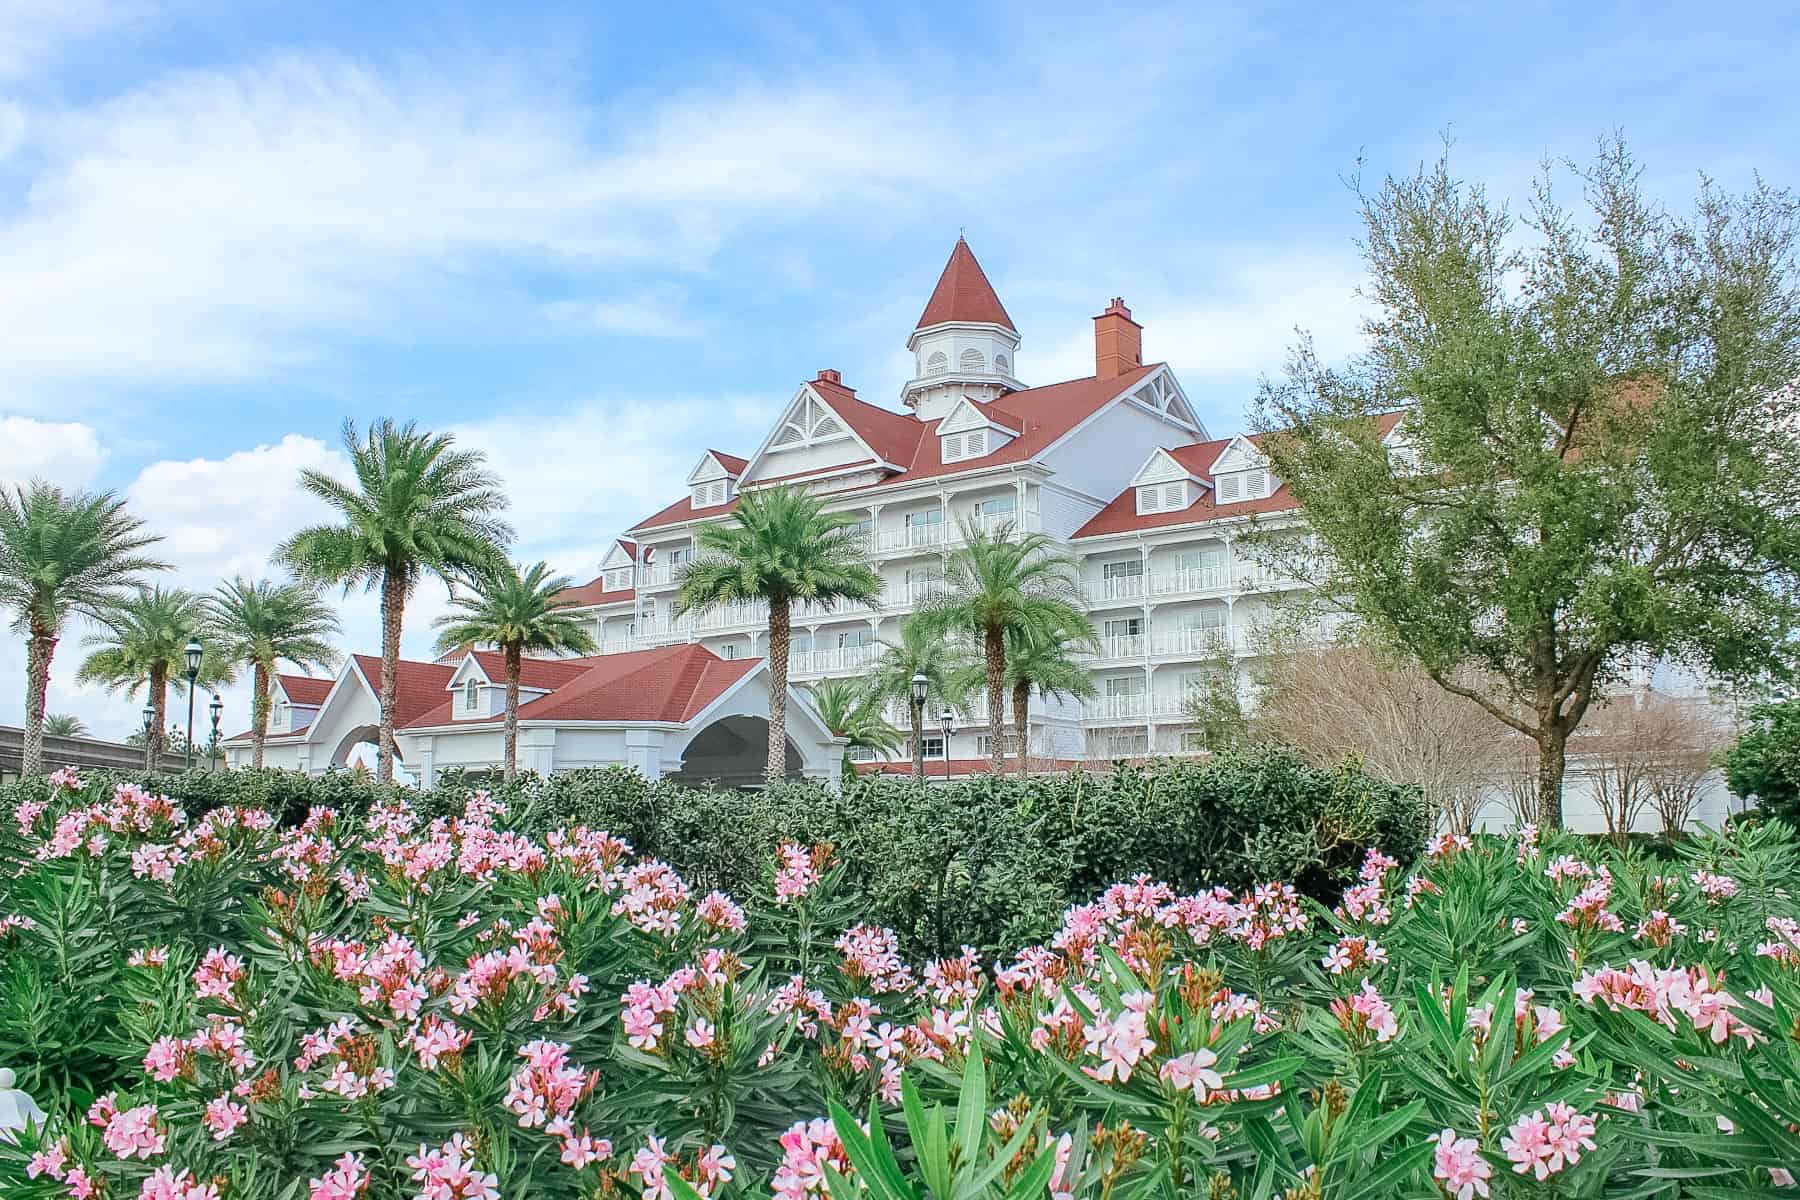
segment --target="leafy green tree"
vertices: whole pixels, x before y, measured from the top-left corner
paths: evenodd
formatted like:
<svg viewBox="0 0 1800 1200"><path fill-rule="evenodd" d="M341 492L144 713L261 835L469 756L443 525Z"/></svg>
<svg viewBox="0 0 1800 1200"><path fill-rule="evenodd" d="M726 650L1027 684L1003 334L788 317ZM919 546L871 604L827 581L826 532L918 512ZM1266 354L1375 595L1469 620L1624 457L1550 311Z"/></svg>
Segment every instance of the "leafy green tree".
<svg viewBox="0 0 1800 1200"><path fill-rule="evenodd" d="M1800 700L1789 700L1754 706L1747 715L1746 727L1738 739L1725 753L1723 764L1727 784L1732 792L1793 824L1800 825Z"/></svg>
<svg viewBox="0 0 1800 1200"><path fill-rule="evenodd" d="M1007 638L1036 630L1061 629L1067 639L1092 639L1093 627L1080 606L1080 565L1074 558L1054 551L1054 543L1043 533L1016 534L1010 521L990 531L967 519L961 522L962 544L948 555L944 572L945 590L928 598L915 617L936 636L972 635L979 646L984 669L992 770L1003 771L1004 737L1004 704L1007 692Z"/></svg>
<svg viewBox="0 0 1800 1200"><path fill-rule="evenodd" d="M567 576L552 576L548 565L541 561L522 569L510 565L477 577L469 592L452 596L451 611L434 622L439 631L437 646L439 653L481 646L496 646L504 657L506 680L504 731L504 779L510 783L516 778L519 693L523 655L528 651L555 654L589 654L597 648L586 621L566 610L566 600L559 598L574 582Z"/></svg>
<svg viewBox="0 0 1800 1200"><path fill-rule="evenodd" d="M1794 273L1796 202L1764 185L1735 198L1704 182L1693 217L1675 217L1644 197L1638 165L1614 142L1578 173L1590 213L1583 218L1554 199L1548 170L1522 221L1451 175L1446 161L1361 196L1371 313L1366 351L1343 369L1326 369L1303 341L1284 381L1264 384L1257 420L1273 472L1299 500L1311 546L1289 537L1263 547L1273 560L1325 552L1320 594L1348 612L1377 645L1418 663L1433 680L1536 743L1539 821L1560 825L1567 740L1632 660L1678 660L1725 680L1791 673L1800 603L1800 308Z"/></svg>
<svg viewBox="0 0 1800 1200"><path fill-rule="evenodd" d="M702 527L695 536L700 553L682 569L674 607L677 614L703 611L720 604L762 600L768 605L768 657L770 684L767 777L776 781L786 775L786 699L793 604L805 601L828 609L840 602L867 602L878 597L883 585L854 529L858 518L846 512L826 512L820 499L792 486L775 486L743 492L730 522Z"/></svg>
<svg viewBox="0 0 1800 1200"><path fill-rule="evenodd" d="M146 689L152 713L149 736L145 742L145 768L155 769L163 752L167 693L172 685L180 695L187 691L185 650L189 641L207 633L207 607L203 598L185 590L149 587L112 606L105 615L105 629L83 640L85 645L95 647L81 665L76 679L135 697L140 686ZM196 685L210 686L231 680L231 664L219 654L217 645L203 638L204 651Z"/></svg>
<svg viewBox="0 0 1800 1200"><path fill-rule="evenodd" d="M1070 653L1077 646L1094 644L1090 626L1084 639L1078 632L1073 639L1061 628L1027 629L1011 632L1007 640L1006 679L1011 692L1014 735L1019 775L1028 775L1029 702L1033 693L1046 700L1055 698L1088 699L1098 694L1090 670Z"/></svg>
<svg viewBox="0 0 1800 1200"><path fill-rule="evenodd" d="M932 630L915 615L901 621L899 642L882 641L883 651L867 680L868 691L882 702L898 702L909 712L911 749L915 778L924 779L922 722L934 702L959 707L966 703L969 657L962 641ZM925 711L912 704L912 679L922 673L927 681Z"/></svg>
<svg viewBox="0 0 1800 1200"><path fill-rule="evenodd" d="M478 451L454 450L452 436L418 431L416 425L384 419L371 425L360 440L353 422L346 421L342 436L353 467L354 483L347 484L315 468L302 471L301 487L336 510L342 523L319 525L296 532L276 553L304 582L380 591L382 615L382 656L377 780L392 783L395 753L394 710L405 603L423 578L432 574L451 584L471 574L502 568L513 531L499 515L507 503L496 476L484 468L485 457Z"/></svg>
<svg viewBox="0 0 1800 1200"><path fill-rule="evenodd" d="M69 737L82 737L88 732L85 724L79 717L68 714L52 714L45 717L43 727L43 733L48 736Z"/></svg>
<svg viewBox="0 0 1800 1200"><path fill-rule="evenodd" d="M252 767L259 769L263 766L273 687L279 665L286 662L305 670L330 670L339 659L330 639L342 631L335 611L311 588L302 584L238 578L221 585L206 601L211 642L224 662L249 666L252 674Z"/></svg>
<svg viewBox="0 0 1800 1200"><path fill-rule="evenodd" d="M843 679L824 680L811 688L814 705L824 723L834 736L847 738L843 768L845 779L851 778L855 772L850 750L861 748L887 754L904 744L904 737L885 718L882 711L883 700L863 684Z"/></svg>
<svg viewBox="0 0 1800 1200"><path fill-rule="evenodd" d="M143 522L127 513L123 500L114 493L68 492L38 479L9 493L0 489L0 607L14 613L14 628L27 639L26 725L21 770L26 775L43 773L43 726L51 662L58 642L71 615L97 621L150 572L166 569L166 564L144 553L160 537L144 532Z"/></svg>

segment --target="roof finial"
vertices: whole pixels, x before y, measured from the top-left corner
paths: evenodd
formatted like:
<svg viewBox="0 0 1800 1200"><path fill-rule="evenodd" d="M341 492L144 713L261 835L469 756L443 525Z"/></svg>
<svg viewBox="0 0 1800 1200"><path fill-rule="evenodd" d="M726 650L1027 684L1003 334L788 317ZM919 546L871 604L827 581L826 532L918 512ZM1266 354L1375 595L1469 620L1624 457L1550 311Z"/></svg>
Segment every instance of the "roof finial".
<svg viewBox="0 0 1800 1200"><path fill-rule="evenodd" d="M966 226L959 226L959 240L966 240Z"/></svg>

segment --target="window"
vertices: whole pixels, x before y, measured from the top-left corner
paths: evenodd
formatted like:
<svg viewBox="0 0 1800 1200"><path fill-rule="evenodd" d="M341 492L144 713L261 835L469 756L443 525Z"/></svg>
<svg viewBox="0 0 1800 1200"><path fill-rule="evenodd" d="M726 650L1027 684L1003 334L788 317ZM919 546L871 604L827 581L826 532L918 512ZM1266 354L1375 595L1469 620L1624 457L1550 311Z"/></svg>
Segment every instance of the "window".
<svg viewBox="0 0 1800 1200"><path fill-rule="evenodd" d="M1162 485L1162 508L1166 511L1185 509L1188 505L1187 485L1184 481Z"/></svg>
<svg viewBox="0 0 1800 1200"><path fill-rule="evenodd" d="M1108 732L1105 740L1106 754L1111 757L1124 757L1147 754L1148 750L1148 736L1145 730L1117 730Z"/></svg>
<svg viewBox="0 0 1800 1200"><path fill-rule="evenodd" d="M945 745L943 737L940 735L921 736L921 741L924 758L945 758Z"/></svg>
<svg viewBox="0 0 1800 1200"><path fill-rule="evenodd" d="M927 566L929 567L908 568L905 572L905 581L907 597L912 602L917 602L934 590L942 583L942 566Z"/></svg>
<svg viewBox="0 0 1800 1200"><path fill-rule="evenodd" d="M943 352L934 352L926 359L925 375L935 375L947 372L949 365L948 357Z"/></svg>
<svg viewBox="0 0 1800 1200"><path fill-rule="evenodd" d="M1140 556L1131 559L1106 563L1102 565L1102 577L1104 593L1110 598L1140 596L1143 591L1144 562Z"/></svg>
<svg viewBox="0 0 1800 1200"><path fill-rule="evenodd" d="M965 456L970 457L978 457L987 454L987 430L984 429L970 432L965 435Z"/></svg>
<svg viewBox="0 0 1800 1200"><path fill-rule="evenodd" d="M475 679L471 678L466 680L463 686L464 700L464 707L466 711L472 712L477 710L479 703L478 683Z"/></svg>
<svg viewBox="0 0 1800 1200"><path fill-rule="evenodd" d="M1225 629L1227 610L1223 607L1215 605L1192 610L1183 615L1182 622L1185 629L1221 630Z"/></svg>
<svg viewBox="0 0 1800 1200"><path fill-rule="evenodd" d="M959 363L961 371L965 373L983 372L985 365L985 357L980 351L972 348L963 351L960 356Z"/></svg>
<svg viewBox="0 0 1800 1200"><path fill-rule="evenodd" d="M851 762L863 763L877 761L878 753L874 748L865 746L851 746L847 752Z"/></svg>
<svg viewBox="0 0 1800 1200"><path fill-rule="evenodd" d="M1184 510L1191 502L1187 482L1183 480L1170 483L1139 486L1137 490L1137 511L1141 514Z"/></svg>
<svg viewBox="0 0 1800 1200"><path fill-rule="evenodd" d="M710 507L725 503L727 496L727 481L722 479L693 486L693 507L698 508Z"/></svg>
<svg viewBox="0 0 1800 1200"><path fill-rule="evenodd" d="M1105 682L1105 693L1108 698L1119 698L1143 696L1145 694L1146 680L1140 675L1109 677Z"/></svg>
<svg viewBox="0 0 1800 1200"><path fill-rule="evenodd" d="M1181 551L1178 559L1179 569L1183 572L1203 572L1222 568L1224 564L1224 550L1219 547L1209 547L1201 549Z"/></svg>
<svg viewBox="0 0 1800 1200"><path fill-rule="evenodd" d="M1006 354L997 354L995 357L995 369L996 373L1004 375L1009 373L1010 369L1010 364Z"/></svg>
<svg viewBox="0 0 1800 1200"><path fill-rule="evenodd" d="M941 438L941 460L946 463L957 461L964 457L964 444L962 435L951 435Z"/></svg>
<svg viewBox="0 0 1800 1200"><path fill-rule="evenodd" d="M275 706L273 722L273 727L284 731L289 729L290 709L288 703L282 702Z"/></svg>
<svg viewBox="0 0 1800 1200"><path fill-rule="evenodd" d="M908 543L912 545L937 545L941 540L943 516L941 507L905 514L904 523L908 537Z"/></svg>
<svg viewBox="0 0 1800 1200"><path fill-rule="evenodd" d="M1204 733L1189 730L1181 732L1180 746L1182 753L1199 753L1207 751L1206 739Z"/></svg>
<svg viewBox="0 0 1800 1200"><path fill-rule="evenodd" d="M1162 511L1162 495L1160 486L1141 486L1136 489L1137 495L1137 510L1140 515Z"/></svg>
<svg viewBox="0 0 1800 1200"><path fill-rule="evenodd" d="M866 627L861 627L840 631L837 635L837 646L841 649L861 647L873 644L876 640L873 630Z"/></svg>
<svg viewBox="0 0 1800 1200"><path fill-rule="evenodd" d="M733 660L737 657L738 647L736 643L726 643L721 650L721 657L727 660Z"/></svg>
<svg viewBox="0 0 1800 1200"><path fill-rule="evenodd" d="M690 546L675 547L669 551L668 564L671 572L677 571L693 558L693 550Z"/></svg>
<svg viewBox="0 0 1800 1200"><path fill-rule="evenodd" d="M603 589L607 592L625 590L631 587L632 568L627 567L608 570L604 575Z"/></svg>
<svg viewBox="0 0 1800 1200"><path fill-rule="evenodd" d="M1218 476L1216 481L1218 502L1223 503L1235 502L1243 498L1243 478L1241 474L1235 473Z"/></svg>
<svg viewBox="0 0 1800 1200"><path fill-rule="evenodd" d="M991 758L992 736L987 734L977 735L976 742L976 756L980 758ZM1002 757L1016 757L1010 735L1002 738Z"/></svg>
<svg viewBox="0 0 1800 1200"><path fill-rule="evenodd" d="M1252 499L1261 498L1268 494L1268 485L1269 479L1268 472L1263 469L1257 469L1244 473L1244 490L1246 499Z"/></svg>
<svg viewBox="0 0 1800 1200"><path fill-rule="evenodd" d="M1140 637L1143 632L1143 619L1138 617L1108 619L1104 624L1104 636L1109 640L1128 637Z"/></svg>

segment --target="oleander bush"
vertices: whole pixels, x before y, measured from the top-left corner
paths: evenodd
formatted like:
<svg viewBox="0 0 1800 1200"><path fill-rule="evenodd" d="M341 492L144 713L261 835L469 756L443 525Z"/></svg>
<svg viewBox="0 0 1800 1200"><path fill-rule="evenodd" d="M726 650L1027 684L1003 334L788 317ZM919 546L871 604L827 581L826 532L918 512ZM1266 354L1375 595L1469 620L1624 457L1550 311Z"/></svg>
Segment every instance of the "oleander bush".
<svg viewBox="0 0 1800 1200"><path fill-rule="evenodd" d="M1328 899L1349 882L1370 847L1409 862L1423 846L1427 828L1417 791L1373 778L1351 767L1320 771L1287 752L1266 751L1203 763L1171 761L1148 767L1020 779L988 776L922 788L903 778L851 780L841 791L811 783L788 783L762 792L692 789L612 767L522 780L491 791L523 832L539 835L564 824L602 828L673 867L693 886L745 896L761 879L765 864L782 843L830 844L845 869L839 892L865 919L895 930L908 956L955 954L965 944L995 955L1052 934L1068 905L1085 901L1118 879L1146 872L1183 891L1217 884L1241 889L1263 879L1284 878L1313 898ZM426 817L455 816L483 784L456 776L425 792L379 787L365 773L335 772L315 781L293 772L269 770L93 777L96 787L126 783L173 797L196 818L219 806L267 809L281 825L297 826L316 805L354 816L402 799ZM0 789L2 799L42 801L49 794L41 780Z"/></svg>
<svg viewBox="0 0 1800 1200"><path fill-rule="evenodd" d="M50 1114L0 1145L0 1196L182 1200L521 1197L1064 1198L1705 1197L1784 1195L1800 1157L1800 849L1781 823L1693 838L1671 863L1574 839L1437 837L1411 868L1370 849L1329 907L1282 883L1183 891L1141 875L1064 912L1051 936L998 958L970 950L917 963L860 910L844 848L790 841L737 896L702 888L593 825L554 826L479 791L451 815L385 801L360 814L319 807L291 827L264 808L222 804L197 817L155 793L58 774L50 793L18 803L0 830L0 1057Z"/></svg>

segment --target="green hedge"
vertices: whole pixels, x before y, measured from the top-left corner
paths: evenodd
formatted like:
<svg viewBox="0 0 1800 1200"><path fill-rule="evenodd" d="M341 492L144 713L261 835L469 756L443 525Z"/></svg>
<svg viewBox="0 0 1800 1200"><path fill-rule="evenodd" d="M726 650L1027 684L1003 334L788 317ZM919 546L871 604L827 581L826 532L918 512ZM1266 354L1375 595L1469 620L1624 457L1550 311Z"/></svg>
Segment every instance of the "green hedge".
<svg viewBox="0 0 1800 1200"><path fill-rule="evenodd" d="M1218 884L1237 889L1260 880L1285 879L1321 900L1334 900L1372 845L1406 862L1420 851L1427 831L1419 794L1345 767L1322 771L1281 750L1266 750L1204 762L1168 761L1145 767L1019 779L987 776L921 788L908 779L880 777L851 781L842 791L800 782L753 793L683 788L615 768L578 771L493 789L535 830L579 822L608 830L676 867L696 888L719 887L744 898L759 884L773 849L784 841L832 843L846 866L844 894L863 917L895 928L911 954L940 954L967 943L985 951L1008 949L1049 935L1070 903L1085 902L1114 881L1145 873L1185 890ZM280 770L121 777L181 799L195 812L230 803L258 804L297 822L313 804L361 811L383 792L365 775L339 772L314 781ZM477 785L452 776L411 799L431 815L453 815ZM43 787L24 782L7 791Z"/></svg>

